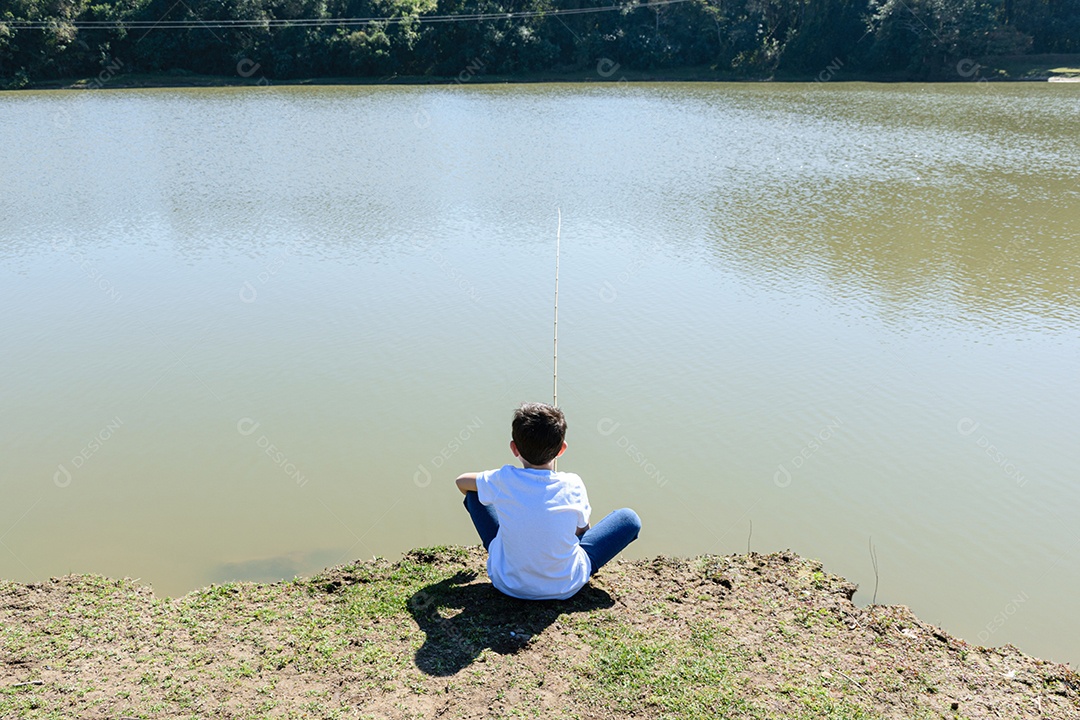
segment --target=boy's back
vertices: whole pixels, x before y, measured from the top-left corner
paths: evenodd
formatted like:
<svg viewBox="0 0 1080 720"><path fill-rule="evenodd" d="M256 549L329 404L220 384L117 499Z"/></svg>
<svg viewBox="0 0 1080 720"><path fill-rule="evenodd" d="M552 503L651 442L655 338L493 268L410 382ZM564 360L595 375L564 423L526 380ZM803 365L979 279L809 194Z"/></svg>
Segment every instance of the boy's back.
<svg viewBox="0 0 1080 720"><path fill-rule="evenodd" d="M590 559L578 541L578 530L588 528L591 510L584 484L577 474L507 465L499 469L477 474L476 485L479 501L494 508L498 516L499 532L489 545L488 574L496 588L511 596L528 599L568 599L588 581L591 572Z"/></svg>
<svg viewBox="0 0 1080 720"><path fill-rule="evenodd" d="M568 599L587 583L588 579L638 536L641 527L640 518L628 507L609 513L596 527L590 528L591 509L583 482L576 474L554 472L554 460L566 451L566 420L559 408L539 403L524 403L513 414L511 452L521 460L523 467L508 465L493 471L461 474L454 483L465 496L463 503L489 555L487 569L494 586L503 593L525 599Z"/></svg>

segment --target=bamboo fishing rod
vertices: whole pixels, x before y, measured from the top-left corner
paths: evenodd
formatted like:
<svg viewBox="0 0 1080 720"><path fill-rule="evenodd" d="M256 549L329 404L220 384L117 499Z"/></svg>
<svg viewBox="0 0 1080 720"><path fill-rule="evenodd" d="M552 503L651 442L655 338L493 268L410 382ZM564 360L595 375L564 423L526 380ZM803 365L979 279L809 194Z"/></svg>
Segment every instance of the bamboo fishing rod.
<svg viewBox="0 0 1080 720"><path fill-rule="evenodd" d="M557 392L558 350L558 303L559 281L559 267L561 232L561 208L557 208L558 217L556 247L555 280L554 305L553 351L553 407L558 407ZM553 468L557 473L557 468L558 458L556 457L553 464Z"/></svg>

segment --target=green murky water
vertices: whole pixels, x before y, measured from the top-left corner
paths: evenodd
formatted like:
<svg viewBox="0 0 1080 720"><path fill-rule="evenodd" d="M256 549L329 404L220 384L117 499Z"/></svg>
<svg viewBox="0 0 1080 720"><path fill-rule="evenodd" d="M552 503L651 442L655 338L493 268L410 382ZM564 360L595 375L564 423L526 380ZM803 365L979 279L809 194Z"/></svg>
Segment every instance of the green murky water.
<svg viewBox="0 0 1080 720"><path fill-rule="evenodd" d="M508 463L509 417L518 401L550 398L552 301L556 207L562 208L558 400L568 413L570 450L559 466L585 478L596 513L632 505L646 526L630 557L794 549L861 584L856 600L869 603L874 591L870 538L880 559L878 602L908 604L922 617L981 645L1014 642L1029 653L1076 663L1080 636L1071 620L1080 588L1080 492L1076 448L1080 398L1080 85L659 85L623 86L281 88L10 93L0 96L0 485L0 576L28 581L71 571L136 577L169 595L225 579L273 579L422 545L477 541L451 481L459 473Z"/></svg>

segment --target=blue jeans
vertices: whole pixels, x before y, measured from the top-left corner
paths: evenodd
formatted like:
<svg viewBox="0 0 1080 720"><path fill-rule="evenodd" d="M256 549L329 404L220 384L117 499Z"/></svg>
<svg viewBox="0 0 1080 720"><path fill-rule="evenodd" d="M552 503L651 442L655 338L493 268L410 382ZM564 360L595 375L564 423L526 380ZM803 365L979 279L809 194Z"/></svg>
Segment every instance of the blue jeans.
<svg viewBox="0 0 1080 720"><path fill-rule="evenodd" d="M641 526L640 518L632 509L624 508L612 512L580 536L579 542L591 561L591 573L595 574L598 570L638 537ZM486 551L498 532L499 524L494 507L484 505L479 501L477 492L468 491L463 503L470 515Z"/></svg>

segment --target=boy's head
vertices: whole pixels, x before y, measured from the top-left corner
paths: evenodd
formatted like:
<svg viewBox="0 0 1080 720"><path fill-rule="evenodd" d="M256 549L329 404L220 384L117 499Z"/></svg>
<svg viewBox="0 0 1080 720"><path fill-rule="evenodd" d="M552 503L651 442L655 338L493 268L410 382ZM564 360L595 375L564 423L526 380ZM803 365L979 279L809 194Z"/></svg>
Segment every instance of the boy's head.
<svg viewBox="0 0 1080 720"><path fill-rule="evenodd" d="M565 418L561 410L555 407L540 403L524 403L515 411L512 426L512 438L521 458L530 465L543 466L550 462L560 454L563 448L567 425Z"/></svg>

